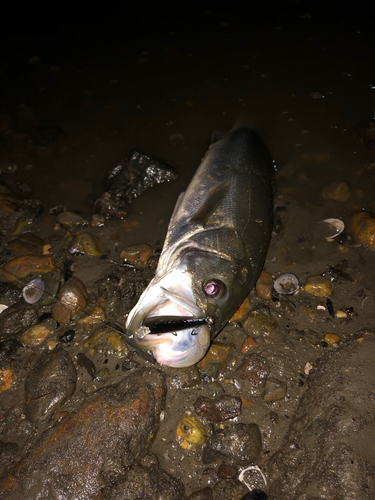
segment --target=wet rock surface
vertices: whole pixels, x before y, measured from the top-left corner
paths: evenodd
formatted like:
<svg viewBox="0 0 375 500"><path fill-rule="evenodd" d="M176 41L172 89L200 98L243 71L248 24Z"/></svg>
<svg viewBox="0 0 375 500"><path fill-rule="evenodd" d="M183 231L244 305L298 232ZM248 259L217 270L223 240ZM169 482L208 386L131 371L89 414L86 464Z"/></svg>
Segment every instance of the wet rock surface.
<svg viewBox="0 0 375 500"><path fill-rule="evenodd" d="M21 493L27 499L40 498L41 494L48 497L59 496L65 499L92 499L96 494L100 498L101 489L111 483L144 454L153 439L159 424L159 417L165 403L165 387L163 374L154 370L133 373L116 385L111 385L99 390L89 397L79 409L45 432L26 457L4 476L0 483L1 499L18 499ZM113 498L126 498L114 494Z"/></svg>
<svg viewBox="0 0 375 500"><path fill-rule="evenodd" d="M25 395L26 401L29 401L26 408L26 417L32 422L47 421L73 393L76 387L76 380L77 378L76 369L68 353L61 348L57 348L53 351L43 353L30 371L25 382Z"/></svg>
<svg viewBox="0 0 375 500"><path fill-rule="evenodd" d="M24 302L20 302L11 306L0 314L0 340L5 340L12 337L17 337L37 322L38 316L37 310L33 306L29 305Z"/></svg>
<svg viewBox="0 0 375 500"><path fill-rule="evenodd" d="M320 492L323 498L339 498L345 500L355 498L372 499L375 483L372 467L375 458L373 446L366 446L365 442L371 442L375 432L374 422L371 416L375 409L372 395L375 382L375 374L371 361L375 353L375 338L373 334L365 343L358 342L354 349L344 349L340 352L334 352L326 359L322 359L313 371L306 391L301 401L293 422L280 449L271 459L267 467L267 474L270 479L270 493L277 496L286 495L291 499L308 499Z"/></svg>
<svg viewBox="0 0 375 500"><path fill-rule="evenodd" d="M200 418L208 422L219 422L233 418L234 418L241 414L241 399L238 397L234 397L227 395L223 395L218 398L213 400L208 398L202 397L198 398L194 405L195 411Z"/></svg>

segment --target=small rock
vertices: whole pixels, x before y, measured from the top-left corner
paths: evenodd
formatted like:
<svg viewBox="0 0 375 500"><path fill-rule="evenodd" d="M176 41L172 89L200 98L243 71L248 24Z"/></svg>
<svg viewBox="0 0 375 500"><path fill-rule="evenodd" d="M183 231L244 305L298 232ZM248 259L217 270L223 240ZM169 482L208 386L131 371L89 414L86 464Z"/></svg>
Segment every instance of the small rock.
<svg viewBox="0 0 375 500"><path fill-rule="evenodd" d="M270 403L274 402L281 399L284 399L287 391L287 387L286 383L275 378L269 378L259 384L259 389L260 395L265 402Z"/></svg>
<svg viewBox="0 0 375 500"><path fill-rule="evenodd" d="M22 297L22 291L18 287L11 283L0 282L0 303L5 305L9 307L14 304L21 301Z"/></svg>
<svg viewBox="0 0 375 500"><path fill-rule="evenodd" d="M352 216L351 223L351 229L354 236L355 243L363 246L368 249L375 250L375 217L368 213L369 212L361 211L356 213Z"/></svg>
<svg viewBox="0 0 375 500"><path fill-rule="evenodd" d="M201 384L201 380L199 372L197 367L198 366L194 365L189 367L174 369L170 369L171 373L171 381L170 386L178 389L184 389L196 387Z"/></svg>
<svg viewBox="0 0 375 500"><path fill-rule="evenodd" d="M241 350L241 352L246 354L248 352L258 346L258 344L255 339L251 337L247 337L244 341Z"/></svg>
<svg viewBox="0 0 375 500"><path fill-rule="evenodd" d="M220 396L224 393L224 389L223 388L220 384L216 382L212 382L212 383L207 384L206 390L207 390L208 395L215 398Z"/></svg>
<svg viewBox="0 0 375 500"><path fill-rule="evenodd" d="M0 270L0 274L9 281L13 281L22 278L26 277L29 273L47 273L51 271L53 267L54 267L50 256L25 255L11 260L6 263Z"/></svg>
<svg viewBox="0 0 375 500"><path fill-rule="evenodd" d="M106 367L104 367L97 371L95 379L96 380L100 383L103 384L109 381L110 375L109 369Z"/></svg>
<svg viewBox="0 0 375 500"><path fill-rule="evenodd" d="M221 464L219 467L218 471L218 475L220 479L237 479L238 473L238 471L236 467L226 464Z"/></svg>
<svg viewBox="0 0 375 500"><path fill-rule="evenodd" d="M73 228L81 225L85 223L85 221L82 217L77 214L76 214L72 212L67 211L60 213L57 217L57 222L64 228Z"/></svg>
<svg viewBox="0 0 375 500"><path fill-rule="evenodd" d="M96 237L90 233L84 232L77 235L73 240L71 244L72 246L82 253L94 256L102 256L101 245L101 241Z"/></svg>
<svg viewBox="0 0 375 500"><path fill-rule="evenodd" d="M186 450L195 450L197 445L203 445L207 438L207 434L205 429L199 420L194 417L184 417L179 423L176 432L176 439L179 443L182 448Z"/></svg>
<svg viewBox="0 0 375 500"><path fill-rule="evenodd" d="M0 392L6 391L10 388L16 377L15 373L14 373L13 369L8 367L9 368L1 368L0 371Z"/></svg>
<svg viewBox="0 0 375 500"><path fill-rule="evenodd" d="M9 340L1 341L0 344L0 362L5 362L9 356L16 353L21 346L21 344L15 339L7 339Z"/></svg>
<svg viewBox="0 0 375 500"><path fill-rule="evenodd" d="M18 303L11 306L2 312L0 316L0 339L5 340L11 337L16 337L36 323L38 319L38 315L36 310L33 306L23 302L24 303Z"/></svg>
<svg viewBox="0 0 375 500"><path fill-rule="evenodd" d="M198 368L202 370L206 374L211 377L216 377L227 365L230 359L232 359L235 348L234 344L226 344L219 342L214 341L211 345L209 350L205 356L198 364Z"/></svg>
<svg viewBox="0 0 375 500"><path fill-rule="evenodd" d="M274 411L270 411L270 419L272 423L273 424L277 425L279 422L279 417L278 413Z"/></svg>
<svg viewBox="0 0 375 500"><path fill-rule="evenodd" d="M39 422L47 421L52 415L75 391L77 376L75 367L68 353L62 349L57 349L51 352L44 352L30 371L25 382L25 398L28 402L25 412L27 419L32 422Z"/></svg>
<svg viewBox="0 0 375 500"><path fill-rule="evenodd" d="M334 333L326 333L324 337L324 341L331 345L339 343L341 339L340 336Z"/></svg>
<svg viewBox="0 0 375 500"><path fill-rule="evenodd" d="M132 263L136 263L144 265L147 261L150 256L152 255L153 251L152 247L146 244L141 244L137 245L131 246L125 248L120 254L120 258Z"/></svg>
<svg viewBox="0 0 375 500"><path fill-rule="evenodd" d="M54 350L56 348L57 344L56 340L50 339L46 341L46 348L50 351Z"/></svg>
<svg viewBox="0 0 375 500"><path fill-rule="evenodd" d="M250 301L248 297L246 297L242 304L240 306L231 318L230 321L234 322L239 320L243 318L250 306Z"/></svg>
<svg viewBox="0 0 375 500"><path fill-rule="evenodd" d="M23 233L13 240L10 241L8 245L14 251L21 254L26 255L41 255L44 243L44 241L40 238L34 234L30 232Z"/></svg>
<svg viewBox="0 0 375 500"><path fill-rule="evenodd" d="M55 328L56 326L55 322L46 321L33 326L25 331L22 335L20 340L22 344L28 347L34 347L41 344L50 334Z"/></svg>
<svg viewBox="0 0 375 500"><path fill-rule="evenodd" d="M276 320L267 316L263 314L258 315L249 317L244 322L243 327L247 335L252 337L261 336L268 336L273 330L277 328L278 325Z"/></svg>
<svg viewBox="0 0 375 500"><path fill-rule="evenodd" d="M96 376L96 369L95 365L92 360L89 359L85 354L81 353L80 352L77 356L77 361L79 366L84 367L90 376L92 380L94 380Z"/></svg>
<svg viewBox="0 0 375 500"><path fill-rule="evenodd" d="M223 395L213 400L205 397L199 397L194 404L195 411L201 419L207 422L220 422L237 417L241 414L241 398L228 395Z"/></svg>
<svg viewBox="0 0 375 500"><path fill-rule="evenodd" d="M97 306L93 311L92 313L87 316L84 317L79 319L78 322L80 324L93 324L105 321L105 315L104 311L101 307Z"/></svg>
<svg viewBox="0 0 375 500"><path fill-rule="evenodd" d="M268 273L264 271L262 271L261 275L258 280L255 287L258 297L262 298L265 300L271 300L272 298L272 289L273 283L272 276Z"/></svg>
<svg viewBox="0 0 375 500"><path fill-rule="evenodd" d="M208 464L221 458L233 465L250 465L259 456L262 446L261 434L258 426L254 423L249 424L237 423L223 429L216 429L207 442L203 451L202 460L204 464Z"/></svg>
<svg viewBox="0 0 375 500"><path fill-rule="evenodd" d="M75 336L75 330L71 329L69 329L60 336L59 337L59 341L63 343L68 343L72 342Z"/></svg>
<svg viewBox="0 0 375 500"><path fill-rule="evenodd" d="M332 282L321 276L313 276L308 278L304 287L305 292L318 297L327 297L332 295L334 290L334 286Z"/></svg>
<svg viewBox="0 0 375 500"><path fill-rule="evenodd" d="M80 279L74 277L70 277L63 286L59 294L59 301L54 304L51 311L54 319L60 323L64 323L65 324L69 322L72 316L76 315L79 311L83 311L86 307L88 298L86 288Z"/></svg>
<svg viewBox="0 0 375 500"><path fill-rule="evenodd" d="M214 499L211 487L205 487L205 488L195 491L188 497L188 500L214 500Z"/></svg>
<svg viewBox="0 0 375 500"><path fill-rule="evenodd" d="M221 480L213 487L214 498L222 500L241 500L243 497L247 490L239 481L235 480Z"/></svg>
<svg viewBox="0 0 375 500"><path fill-rule="evenodd" d="M250 353L245 356L240 366L237 370L239 377L245 380L249 380L253 386L258 386L263 380L267 378L270 372L270 366L268 361L265 357L260 354L256 353Z"/></svg>
<svg viewBox="0 0 375 500"><path fill-rule="evenodd" d="M117 196L111 196L111 193L106 192L95 202L94 209L94 214L92 218L92 227L99 227L103 225L106 220L115 219L124 219L129 212L130 208L129 204L126 200L118 198Z"/></svg>
<svg viewBox="0 0 375 500"><path fill-rule="evenodd" d="M327 200L343 201L347 201L350 196L350 189L348 185L344 182L333 182L325 187L322 192L322 197Z"/></svg>
<svg viewBox="0 0 375 500"><path fill-rule="evenodd" d="M128 352L127 346L124 340L120 334L116 331L112 329L106 327L104 328L100 328L88 337L84 344L84 346L89 348L89 353L92 355L96 351L104 354L105 355L112 355L116 356L120 358L125 357Z"/></svg>

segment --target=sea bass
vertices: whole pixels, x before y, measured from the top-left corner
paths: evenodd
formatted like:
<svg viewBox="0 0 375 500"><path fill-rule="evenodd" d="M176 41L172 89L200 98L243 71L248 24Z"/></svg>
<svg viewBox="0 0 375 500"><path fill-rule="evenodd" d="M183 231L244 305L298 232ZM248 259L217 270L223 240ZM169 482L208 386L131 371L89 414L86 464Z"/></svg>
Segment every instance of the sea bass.
<svg viewBox="0 0 375 500"><path fill-rule="evenodd" d="M270 241L272 218L272 183L273 161L259 136L246 126L232 130L212 143L186 191L180 195L170 221L166 238L155 275L128 316L126 324L126 336L129 343L135 347L152 352L158 363L176 367L190 366L202 359L209 347L211 340L221 331L250 291L261 273Z"/></svg>

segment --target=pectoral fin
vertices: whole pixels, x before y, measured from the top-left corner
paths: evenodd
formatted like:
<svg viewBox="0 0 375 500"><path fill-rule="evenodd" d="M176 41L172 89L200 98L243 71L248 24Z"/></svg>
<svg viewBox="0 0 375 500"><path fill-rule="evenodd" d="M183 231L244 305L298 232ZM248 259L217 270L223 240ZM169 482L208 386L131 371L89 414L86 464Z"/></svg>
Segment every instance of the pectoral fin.
<svg viewBox="0 0 375 500"><path fill-rule="evenodd" d="M202 205L191 218L191 222L195 222L204 226L205 226L225 196L229 189L231 183L227 182L226 183L222 183L215 186L210 189L208 195Z"/></svg>

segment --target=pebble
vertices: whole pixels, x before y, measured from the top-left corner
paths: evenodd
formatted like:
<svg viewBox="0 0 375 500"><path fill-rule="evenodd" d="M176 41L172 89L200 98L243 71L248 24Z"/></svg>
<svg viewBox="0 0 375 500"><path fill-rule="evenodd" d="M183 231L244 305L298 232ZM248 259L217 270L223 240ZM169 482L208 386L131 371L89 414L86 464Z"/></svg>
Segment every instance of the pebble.
<svg viewBox="0 0 375 500"><path fill-rule="evenodd" d="M250 301L248 297L245 298L245 299L237 310L231 318L230 321L234 322L239 320L243 318L248 310L250 306Z"/></svg>
<svg viewBox="0 0 375 500"><path fill-rule="evenodd" d="M1 340L5 340L11 337L17 337L37 322L38 316L36 309L31 305L23 302L12 305L1 313L0 318L0 330Z"/></svg>
<svg viewBox="0 0 375 500"><path fill-rule="evenodd" d="M322 276L312 276L308 278L304 287L305 292L318 297L327 297L333 295L334 287L333 283Z"/></svg>
<svg viewBox="0 0 375 500"><path fill-rule="evenodd" d="M63 343L68 343L72 342L75 336L75 330L71 329L69 329L60 336L59 337L59 341Z"/></svg>
<svg viewBox="0 0 375 500"><path fill-rule="evenodd" d="M212 490L209 486L204 488L196 491L192 493L191 494L188 498L188 500L214 500Z"/></svg>
<svg viewBox="0 0 375 500"><path fill-rule="evenodd" d="M262 271L261 275L257 281L255 287L256 293L259 297L264 299L265 300L271 300L272 298L272 289L273 283L272 276L268 273L264 271Z"/></svg>
<svg viewBox="0 0 375 500"><path fill-rule="evenodd" d="M2 392L8 390L11 386L16 377L15 373L14 373L13 369L8 367L9 368L1 368L0 371L0 392Z"/></svg>
<svg viewBox="0 0 375 500"><path fill-rule="evenodd" d="M153 251L152 247L146 244L140 244L138 245L130 246L125 248L120 254L120 258L126 260L127 262L140 264L144 266L147 262L148 258L152 255Z"/></svg>
<svg viewBox="0 0 375 500"><path fill-rule="evenodd" d="M11 355L16 353L21 346L21 344L16 339L12 338L4 341L0 341L0 362L4 360Z"/></svg>
<svg viewBox="0 0 375 500"><path fill-rule="evenodd" d="M217 397L221 396L224 392L224 391L223 387L218 383L216 382L212 382L208 384L207 383L206 389L209 396L213 397Z"/></svg>
<svg viewBox="0 0 375 500"><path fill-rule="evenodd" d="M77 376L75 367L68 353L62 348L58 348L51 352L47 351L41 354L27 376L25 383L25 398L28 403L25 410L25 414L28 420L32 422L43 422L49 420L54 412L58 410L62 405L75 391Z"/></svg>
<svg viewBox="0 0 375 500"><path fill-rule="evenodd" d="M351 223L351 229L354 236L355 243L363 246L368 249L375 250L375 217L368 213L369 212L361 211L356 213L352 216Z"/></svg>
<svg viewBox="0 0 375 500"><path fill-rule="evenodd" d="M60 323L69 323L71 317L76 315L79 311L83 311L86 307L88 298L86 288L80 279L71 276L64 284L59 294L59 301L54 304L51 311L54 319Z"/></svg>
<svg viewBox="0 0 375 500"><path fill-rule="evenodd" d="M39 345L44 342L51 333L56 327L56 323L51 321L46 321L33 326L24 332L21 337L20 340L23 345L27 347L34 347Z"/></svg>
<svg viewBox="0 0 375 500"><path fill-rule="evenodd" d="M31 232L26 232L21 234L15 239L10 241L8 245L13 251L25 255L35 255L42 254L43 247L44 243L43 239L42 239Z"/></svg>
<svg viewBox="0 0 375 500"><path fill-rule="evenodd" d="M56 340L50 339L46 341L46 348L51 351L56 348L57 344Z"/></svg>
<svg viewBox="0 0 375 500"><path fill-rule="evenodd" d="M99 306L97 306L89 315L79 319L78 322L80 324L93 324L105 321L105 314L103 309Z"/></svg>
<svg viewBox="0 0 375 500"><path fill-rule="evenodd" d="M340 309L336 311L336 317L339 318L347 318L347 313L344 311Z"/></svg>
<svg viewBox="0 0 375 500"><path fill-rule="evenodd" d="M102 256L101 246L102 247L100 239L88 232L84 232L77 235L72 241L71 245L79 251L79 252L93 256Z"/></svg>
<svg viewBox="0 0 375 500"><path fill-rule="evenodd" d="M187 416L182 419L179 423L176 432L176 439L179 443L182 448L186 450L195 450L197 445L203 445L207 438L207 433L205 429L199 420L194 417Z"/></svg>
<svg viewBox="0 0 375 500"><path fill-rule="evenodd" d="M198 366L194 365L189 367L175 369L171 368L170 370L171 378L170 386L179 389L185 389L197 387L201 384L201 378L197 367Z"/></svg>
<svg viewBox="0 0 375 500"><path fill-rule="evenodd" d="M326 186L325 187L322 192L322 197L327 200L343 201L347 201L350 196L350 188L345 182L341 182L337 181L339 182L334 182Z"/></svg>
<svg viewBox="0 0 375 500"><path fill-rule="evenodd" d="M14 304L21 301L23 297L22 292L17 286L11 283L0 282L0 303L5 305L9 307Z"/></svg>
<svg viewBox="0 0 375 500"><path fill-rule="evenodd" d="M242 345L241 352L246 354L248 352L256 347L258 347L258 344L255 339L251 337L247 337L244 341Z"/></svg>
<svg viewBox="0 0 375 500"><path fill-rule="evenodd" d="M268 361L265 357L260 354L256 353L250 353L245 356L240 366L237 370L239 377L245 380L249 380L253 386L258 386L263 380L267 378L270 372L270 366Z"/></svg>
<svg viewBox="0 0 375 500"><path fill-rule="evenodd" d="M238 471L236 467L226 464L221 464L218 469L218 475L220 479L236 479L238 475Z"/></svg>
<svg viewBox="0 0 375 500"><path fill-rule="evenodd" d="M324 341L328 343L327 344L331 345L339 343L341 339L340 336L334 333L326 333L324 336Z"/></svg>
<svg viewBox="0 0 375 500"><path fill-rule="evenodd" d="M94 380L96 376L96 367L92 360L89 359L85 354L81 353L80 352L77 356L78 367L79 366L84 367L90 376L92 380Z"/></svg>
<svg viewBox="0 0 375 500"><path fill-rule="evenodd" d="M205 356L198 364L198 368L200 369L207 375L214 378L227 366L228 362L232 359L235 348L234 344L226 344L216 341L211 344L210 348Z"/></svg>
<svg viewBox="0 0 375 500"><path fill-rule="evenodd" d="M215 430L208 440L203 451L202 460L205 465L216 461L220 459L227 461L232 465L247 465L253 463L260 454L262 447L262 443L261 434L258 426L254 423L247 424L243 423L236 423L229 426Z"/></svg>
<svg viewBox="0 0 375 500"><path fill-rule="evenodd" d="M29 273L47 273L51 271L53 267L54 267L50 256L25 255L11 260L6 263L1 269L1 275L7 279L7 280L12 281L22 278L26 277Z"/></svg>
<svg viewBox="0 0 375 500"><path fill-rule="evenodd" d="M103 384L109 381L110 375L109 369L106 367L104 367L97 371L96 375L95 380L102 384Z"/></svg>
<svg viewBox="0 0 375 500"><path fill-rule="evenodd" d="M100 328L90 335L83 345L88 348L91 355L97 352L103 353L105 355L113 355L120 358L124 357L128 354L128 349L126 344L123 338L120 333L114 330L107 327L103 327L105 328Z"/></svg>
<svg viewBox="0 0 375 500"><path fill-rule="evenodd" d="M244 321L243 327L247 335L253 337L262 336L266 336L270 335L272 331L276 329L278 325L277 321L273 318L271 318L263 314L259 314L255 316L251 316Z"/></svg>
<svg viewBox="0 0 375 500"><path fill-rule="evenodd" d="M274 411L270 411L270 419L272 423L273 424L277 425L279 422L279 417L278 413Z"/></svg>
<svg viewBox="0 0 375 500"><path fill-rule="evenodd" d="M286 383L275 378L269 378L259 383L259 389L260 395L265 402L270 403L274 402L278 400L284 399L287 391L287 387Z"/></svg>
<svg viewBox="0 0 375 500"><path fill-rule="evenodd" d="M237 417L241 414L241 407L242 405L241 398L228 395L223 395L215 399L212 399L200 396L193 405L196 413L203 421L210 422L220 422Z"/></svg>
<svg viewBox="0 0 375 500"><path fill-rule="evenodd" d="M73 212L66 211L61 213L57 216L57 221L60 226L64 228L73 228L81 225L85 223L85 221L82 217L77 214Z"/></svg>

